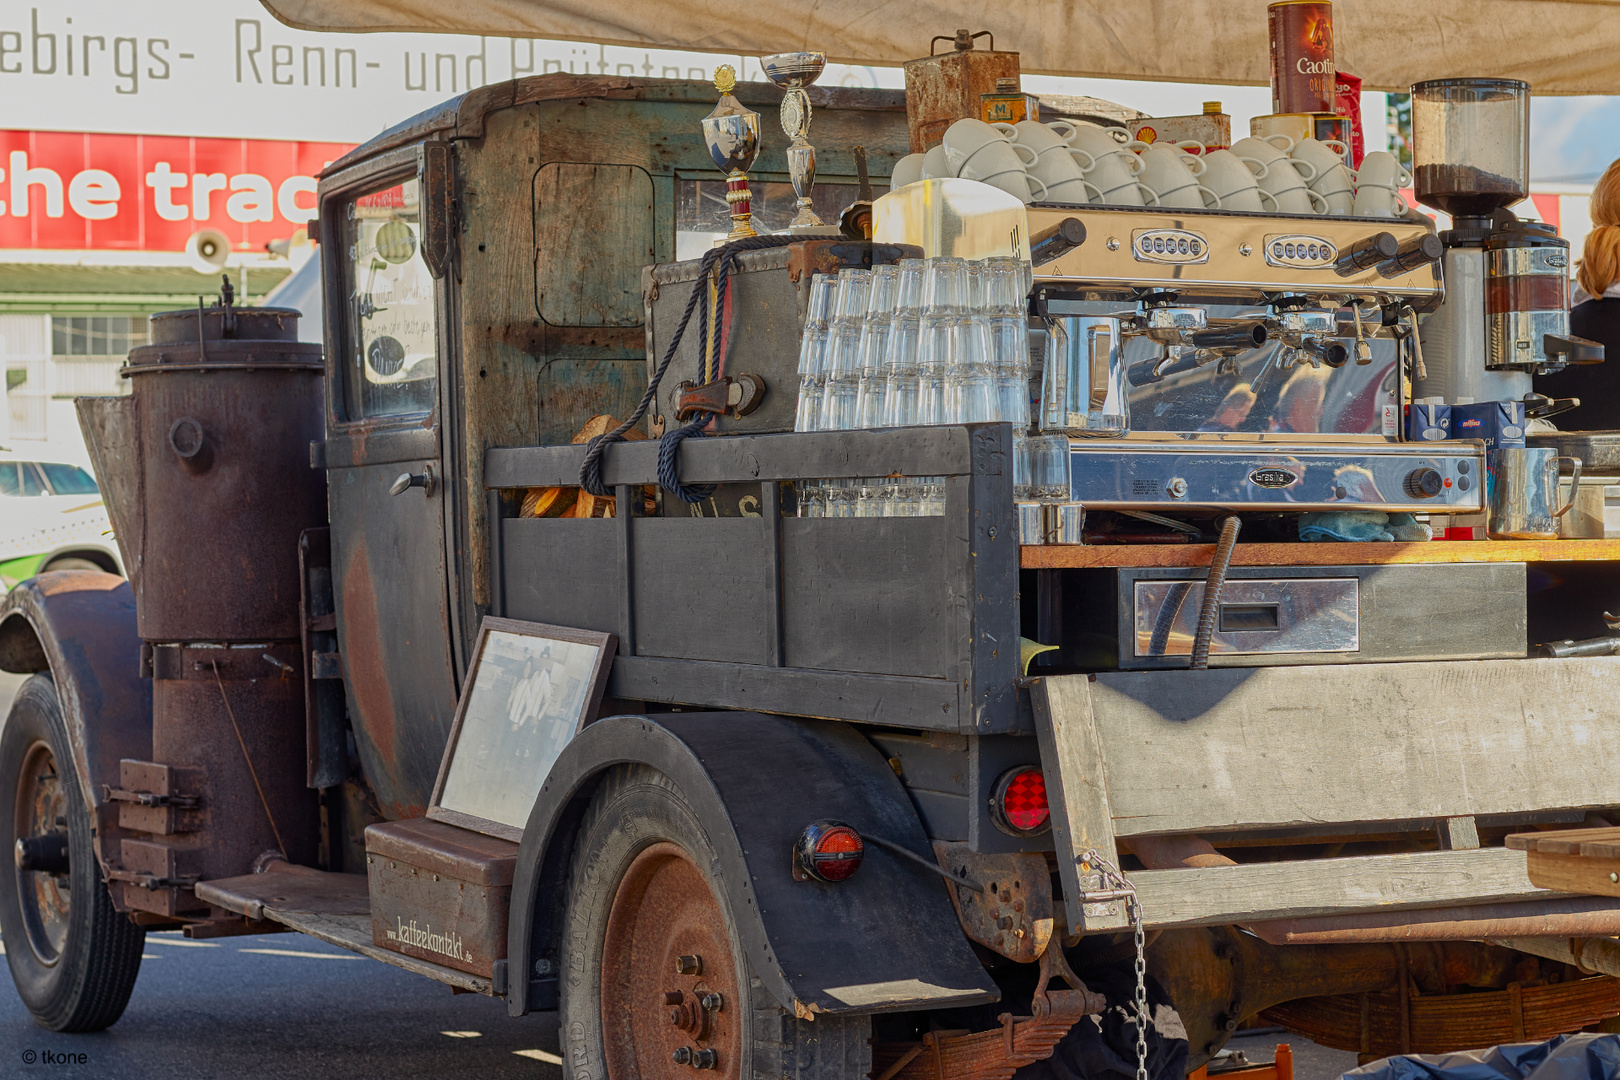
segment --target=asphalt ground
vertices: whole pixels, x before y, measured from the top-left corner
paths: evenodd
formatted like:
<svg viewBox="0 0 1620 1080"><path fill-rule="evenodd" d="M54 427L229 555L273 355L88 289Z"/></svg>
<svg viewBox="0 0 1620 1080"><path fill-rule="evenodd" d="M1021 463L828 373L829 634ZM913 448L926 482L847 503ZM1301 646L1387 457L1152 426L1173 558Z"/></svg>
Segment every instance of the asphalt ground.
<svg viewBox="0 0 1620 1080"><path fill-rule="evenodd" d="M4 976L0 976L0 1077L70 1076L138 1080L303 1080L311 1076L351 1080L409 1080L474 1076L484 1080L561 1080L556 1013L538 1013L517 1020L507 1017L503 1001L472 994L455 995L438 983L304 936L292 933L197 942L168 932L148 934L140 977L123 1018L106 1032L59 1036L36 1026ZM1229 1044L1255 1062L1269 1062L1279 1041L1293 1045L1296 1080L1333 1080L1355 1065L1355 1054L1325 1049L1292 1035L1242 1033ZM21 678L0 673L0 717L5 715Z"/></svg>

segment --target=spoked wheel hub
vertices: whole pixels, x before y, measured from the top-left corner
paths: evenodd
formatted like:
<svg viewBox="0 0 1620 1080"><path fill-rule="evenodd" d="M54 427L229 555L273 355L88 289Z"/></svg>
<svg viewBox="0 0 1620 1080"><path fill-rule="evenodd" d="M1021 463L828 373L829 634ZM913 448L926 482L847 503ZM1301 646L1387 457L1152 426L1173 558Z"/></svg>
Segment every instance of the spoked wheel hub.
<svg viewBox="0 0 1620 1080"><path fill-rule="evenodd" d="M641 851L628 868L615 895L605 934L601 978L601 1005L608 1080L698 1080L702 1078L738 1080L746 1023L726 921L709 883L689 854L678 845L661 841Z"/></svg>
<svg viewBox="0 0 1620 1080"><path fill-rule="evenodd" d="M70 880L66 855L66 799L56 760L47 743L37 741L26 751L16 790L15 834L11 840L15 878L28 944L42 965L55 965L66 944L71 908Z"/></svg>

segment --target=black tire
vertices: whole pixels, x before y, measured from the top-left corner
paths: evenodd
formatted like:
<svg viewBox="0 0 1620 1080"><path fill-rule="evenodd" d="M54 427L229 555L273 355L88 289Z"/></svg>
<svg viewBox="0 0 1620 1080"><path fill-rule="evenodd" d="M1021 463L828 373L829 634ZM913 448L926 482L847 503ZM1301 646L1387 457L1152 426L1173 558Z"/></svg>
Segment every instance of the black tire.
<svg viewBox="0 0 1620 1080"><path fill-rule="evenodd" d="M604 777L582 822L569 882L561 955L560 1024L567 1080L637 1080L611 1074L605 1044L602 999L602 973L609 917L622 882L639 855L656 845L672 844L685 851L702 871L724 920L731 954L740 1001L722 1008L744 1007L740 1062L721 1061L713 1076L761 1080L858 1080L870 1071L870 1017L819 1017L805 1022L781 1007L752 972L740 944L724 881L717 878L715 849L693 809L668 777L646 766L623 766ZM639 1080L690 1074L689 1067L672 1068L664 1048L644 1058L636 1046Z"/></svg>
<svg viewBox="0 0 1620 1080"><path fill-rule="evenodd" d="M29 678L16 693L0 742L0 842L6 843L4 880L0 880L0 931L4 937L6 958L18 993L38 1024L56 1032L97 1032L116 1022L125 1010L139 972L145 932L113 905L94 853L89 812L77 780L56 689L49 674ZM49 806L57 827L67 826L69 869L63 876L17 870L12 850L20 838L52 830L38 822L41 806ZM36 782L41 770L54 771L55 781Z"/></svg>

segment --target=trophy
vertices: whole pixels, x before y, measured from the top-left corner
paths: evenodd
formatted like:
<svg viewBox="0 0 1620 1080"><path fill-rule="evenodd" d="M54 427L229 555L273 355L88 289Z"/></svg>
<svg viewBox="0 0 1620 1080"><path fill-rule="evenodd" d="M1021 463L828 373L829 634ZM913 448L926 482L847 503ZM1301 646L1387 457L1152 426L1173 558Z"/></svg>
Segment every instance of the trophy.
<svg viewBox="0 0 1620 1080"><path fill-rule="evenodd" d="M735 71L730 65L722 65L716 69L714 83L721 96L714 109L701 122L707 148L718 168L727 173L727 201L733 226L727 242L758 235L751 224L751 198L747 170L752 167L759 153L759 115L743 106L731 93L735 86Z"/></svg>
<svg viewBox="0 0 1620 1080"><path fill-rule="evenodd" d="M793 52L766 56L761 61L763 72L772 83L786 91L779 110L782 127L792 140L787 152L790 176L797 197L797 211L789 229L795 232L824 231L826 226L813 211L811 194L816 170L814 149L806 139L813 109L804 88L815 83L826 65L825 54L818 52Z"/></svg>

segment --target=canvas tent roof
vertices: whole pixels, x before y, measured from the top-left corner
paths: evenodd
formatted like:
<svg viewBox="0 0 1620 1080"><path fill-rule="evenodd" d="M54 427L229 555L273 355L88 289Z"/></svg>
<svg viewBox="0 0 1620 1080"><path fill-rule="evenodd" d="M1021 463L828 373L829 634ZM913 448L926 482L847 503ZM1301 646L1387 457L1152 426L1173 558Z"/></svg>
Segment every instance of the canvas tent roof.
<svg viewBox="0 0 1620 1080"><path fill-rule="evenodd" d="M951 35L957 27L993 31L997 48L1019 51L1023 71L1059 75L1211 83L1263 85L1268 82L1267 0L726 0L334 0L261 0L278 19L294 27L312 30L445 32L568 40L624 46L756 55L805 49L822 51L834 62L893 65L928 53L931 34ZM1401 91L1419 79L1473 76L1518 77L1543 94L1617 94L1620 85L1620 0L1338 0L1334 8L1339 68L1363 77L1366 90Z"/></svg>

